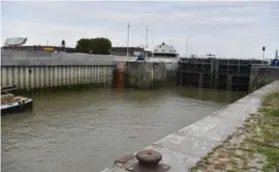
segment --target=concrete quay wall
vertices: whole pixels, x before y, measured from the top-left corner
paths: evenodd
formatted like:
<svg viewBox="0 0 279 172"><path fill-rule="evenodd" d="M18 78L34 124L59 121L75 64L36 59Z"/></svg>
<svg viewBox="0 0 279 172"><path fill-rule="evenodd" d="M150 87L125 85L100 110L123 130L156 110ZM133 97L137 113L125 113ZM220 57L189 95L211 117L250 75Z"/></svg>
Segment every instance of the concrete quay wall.
<svg viewBox="0 0 279 172"><path fill-rule="evenodd" d="M21 90L41 89L46 88L65 87L69 86L82 85L99 85L102 87L108 87L112 84L113 72L115 65L89 65L85 66L79 65L72 66L62 65L64 66L52 65L48 66L44 65L42 66L1 66L1 87L15 85Z"/></svg>
<svg viewBox="0 0 279 172"><path fill-rule="evenodd" d="M124 78L126 87L131 88L138 88L143 89L152 88L156 87L157 84L162 82L167 81L167 73L168 71L164 62L157 62L131 61L127 61L125 62L124 71Z"/></svg>
<svg viewBox="0 0 279 172"><path fill-rule="evenodd" d="M158 62L137 62L135 57L127 57L108 55L95 55L79 53L70 53L60 52L58 53L23 51L16 52L12 51L3 51L1 54L1 87L15 85L22 90L28 90L42 88L50 88L80 85L89 85L93 84L107 87L111 86L113 81L115 68L120 61L124 59L126 77L125 79L130 87L135 88L153 88L155 82L160 81L165 81L167 77L175 78L176 64L174 63Z"/></svg>
<svg viewBox="0 0 279 172"><path fill-rule="evenodd" d="M19 89L23 90L40 89L47 88L64 87L80 85L95 85L98 87L107 87L111 85L112 81L113 73L116 63L115 58L118 56L104 55L94 55L79 53L66 53L64 52L54 53L38 51L11 51L5 50L1 52L1 87L16 85Z"/></svg>
<svg viewBox="0 0 279 172"><path fill-rule="evenodd" d="M1 52L1 66L40 66L61 65L65 66L86 65L115 65L117 57L119 56L107 55L97 55L93 54L75 53L69 53L61 52L55 53L36 51L38 52L26 51L18 51L20 52L12 51L8 51L6 50Z"/></svg>
<svg viewBox="0 0 279 172"><path fill-rule="evenodd" d="M261 105L264 96L272 92L279 90L279 81L276 80L229 105L225 108L210 115L189 126L185 127L174 133L169 135L162 139L144 148L145 149L152 149L161 153L163 158L161 162L162 163L170 166L169 172L183 172L187 171L210 152L213 148L219 145L231 134L239 127L243 126L244 122L251 114L256 112ZM133 156L129 156L115 161L112 167L104 169L102 172L127 172L129 168L137 161L134 152Z"/></svg>
<svg viewBox="0 0 279 172"><path fill-rule="evenodd" d="M251 72L249 88L250 91L253 91L261 87L274 81L275 80L279 80L279 67L272 66L268 66L254 65L251 70Z"/></svg>

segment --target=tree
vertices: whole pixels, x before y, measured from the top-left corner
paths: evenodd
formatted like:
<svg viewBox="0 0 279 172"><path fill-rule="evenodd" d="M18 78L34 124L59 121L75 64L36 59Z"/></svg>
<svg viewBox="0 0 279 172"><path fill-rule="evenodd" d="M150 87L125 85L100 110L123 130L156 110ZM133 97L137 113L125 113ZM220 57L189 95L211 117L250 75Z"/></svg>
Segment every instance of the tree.
<svg viewBox="0 0 279 172"><path fill-rule="evenodd" d="M101 54L110 54L110 50L112 45L110 40L106 38L100 37L96 37L98 38L90 38L92 39L85 38L81 38L81 39L77 41L76 50L78 52L84 53Z"/></svg>
<svg viewBox="0 0 279 172"><path fill-rule="evenodd" d="M90 49L91 43L90 39L82 38L81 39L77 41L77 43L76 48L75 48L77 52L88 53L90 52L91 48Z"/></svg>

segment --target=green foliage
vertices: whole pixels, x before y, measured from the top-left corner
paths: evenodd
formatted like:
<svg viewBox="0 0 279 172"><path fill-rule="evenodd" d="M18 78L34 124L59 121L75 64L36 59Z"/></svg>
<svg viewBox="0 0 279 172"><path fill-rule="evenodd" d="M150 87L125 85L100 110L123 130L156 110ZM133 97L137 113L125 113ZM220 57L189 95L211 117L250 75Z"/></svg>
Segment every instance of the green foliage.
<svg viewBox="0 0 279 172"><path fill-rule="evenodd" d="M276 93L272 93L265 97L264 105L262 109L263 116L261 129L262 129L263 136L265 143L266 144L259 144L258 147L258 151L265 155L268 163L265 165L264 170L267 171L270 169L273 169L279 166L279 147L271 143L275 143L278 144L279 132L278 133L279 125L278 126L279 118L279 92L274 92Z"/></svg>
<svg viewBox="0 0 279 172"><path fill-rule="evenodd" d="M268 163L264 168L265 170L274 169L275 166L276 168L279 164L278 165L279 159L279 149L270 147L263 147L259 149L259 152L263 153L266 156Z"/></svg>
<svg viewBox="0 0 279 172"><path fill-rule="evenodd" d="M75 48L77 52L88 53L90 52L91 48L91 43L90 39L82 38L81 39L77 41L77 43L76 48Z"/></svg>
<svg viewBox="0 0 279 172"><path fill-rule="evenodd" d="M279 117L279 109L275 109L271 111L270 114L271 116L275 117Z"/></svg>
<svg viewBox="0 0 279 172"><path fill-rule="evenodd" d="M77 41L76 50L78 52L84 53L97 54L110 54L110 51L112 44L110 40L106 38L100 37L96 38L90 38L92 39L85 38L81 38L81 39Z"/></svg>

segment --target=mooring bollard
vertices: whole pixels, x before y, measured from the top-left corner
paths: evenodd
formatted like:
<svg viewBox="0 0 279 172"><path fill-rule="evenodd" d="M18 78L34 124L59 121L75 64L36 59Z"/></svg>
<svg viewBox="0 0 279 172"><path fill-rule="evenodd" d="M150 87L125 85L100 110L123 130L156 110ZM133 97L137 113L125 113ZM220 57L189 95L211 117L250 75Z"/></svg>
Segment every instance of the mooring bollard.
<svg viewBox="0 0 279 172"><path fill-rule="evenodd" d="M159 163L162 159L162 155L158 152L154 150L148 149L140 151L136 154L136 158L138 161L139 162L135 163L127 168L128 171L133 172L165 172L169 170L170 168L170 166L160 163Z"/></svg>
<svg viewBox="0 0 279 172"><path fill-rule="evenodd" d="M139 162L139 164L140 166L153 168L157 167L159 163L162 159L162 155L158 152L153 150L144 150L142 151L137 153L136 157Z"/></svg>

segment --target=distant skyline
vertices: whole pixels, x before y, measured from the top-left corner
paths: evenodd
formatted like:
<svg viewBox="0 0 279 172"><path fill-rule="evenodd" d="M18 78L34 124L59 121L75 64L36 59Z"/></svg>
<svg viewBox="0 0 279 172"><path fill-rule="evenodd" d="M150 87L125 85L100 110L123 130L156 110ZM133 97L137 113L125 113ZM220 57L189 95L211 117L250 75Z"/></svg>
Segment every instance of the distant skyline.
<svg viewBox="0 0 279 172"><path fill-rule="evenodd" d="M144 1L140 2L130 1L112 2L104 1L85 1L81 2L77 1L46 1L42 2L38 1L1 1L1 43L4 44L4 40L9 37L28 37L26 45L47 45L60 45L63 38L66 42L67 46L75 47L77 40L81 38L108 37L112 42L113 46L127 46L127 25L129 20L130 26L130 46L134 46L145 45L145 35L146 25L149 29L148 38L149 49L153 50L155 46L163 42L172 44L181 56L186 55L186 46L187 38L189 38L189 48L194 54L201 55L212 53L220 57L249 58L262 58L262 46L266 46L266 57L273 58L276 49L279 49L279 2L275 1L265 2L267 1L243 2L239 1L233 2L210 2L178 1L160 2L156 1L150 2Z"/></svg>

